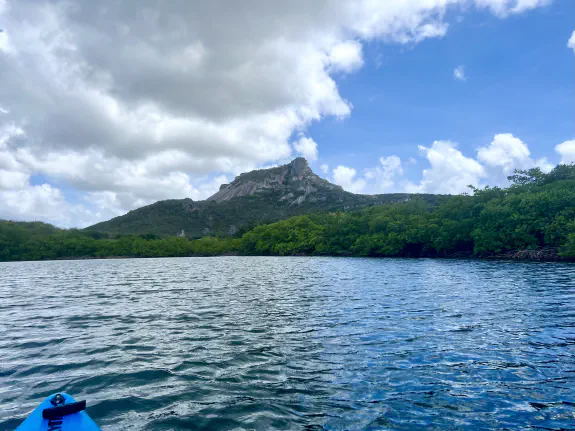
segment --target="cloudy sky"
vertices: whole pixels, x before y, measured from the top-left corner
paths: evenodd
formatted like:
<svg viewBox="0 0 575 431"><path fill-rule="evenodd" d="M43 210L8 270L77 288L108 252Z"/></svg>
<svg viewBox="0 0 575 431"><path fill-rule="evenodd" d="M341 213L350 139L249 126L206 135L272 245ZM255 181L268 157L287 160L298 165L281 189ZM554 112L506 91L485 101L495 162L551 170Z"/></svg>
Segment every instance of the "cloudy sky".
<svg viewBox="0 0 575 431"><path fill-rule="evenodd" d="M370 193L400 192L462 193L468 185L505 185L505 177L516 168L540 167L547 171L559 162L575 162L575 2L564 0L271 0L220 1L0 0L0 218L47 221L62 226L86 226L160 199L189 197L198 201L210 195L240 172L287 162L298 155L306 156L315 172L353 192Z"/></svg>

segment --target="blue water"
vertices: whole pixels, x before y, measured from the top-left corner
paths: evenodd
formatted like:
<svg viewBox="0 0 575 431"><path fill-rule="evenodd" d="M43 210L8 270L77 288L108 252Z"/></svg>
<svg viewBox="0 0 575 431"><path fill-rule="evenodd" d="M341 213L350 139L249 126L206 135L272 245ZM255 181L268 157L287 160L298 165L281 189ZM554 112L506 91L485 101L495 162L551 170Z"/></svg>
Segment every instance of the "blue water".
<svg viewBox="0 0 575 431"><path fill-rule="evenodd" d="M223 257L126 260L0 263L0 430L14 429L43 398L56 391L65 391L88 401L88 413L106 430L174 430L178 429L245 430L488 430L575 429L575 264L429 260L312 258Z"/></svg>

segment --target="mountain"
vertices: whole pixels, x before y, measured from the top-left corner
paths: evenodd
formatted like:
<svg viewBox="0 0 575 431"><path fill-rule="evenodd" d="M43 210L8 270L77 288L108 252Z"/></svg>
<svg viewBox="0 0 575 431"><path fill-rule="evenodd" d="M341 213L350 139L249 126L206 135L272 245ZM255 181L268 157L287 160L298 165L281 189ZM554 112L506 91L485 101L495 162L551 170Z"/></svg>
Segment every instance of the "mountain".
<svg viewBox="0 0 575 431"><path fill-rule="evenodd" d="M224 202L235 198L256 195L274 194L281 201L285 201L290 206L300 204L309 198L312 202L318 199L326 198L329 193L334 191L345 193L341 187L330 183L313 173L304 158L296 158L291 163L278 167L253 171L241 174L230 184L223 184L217 193L210 197L206 201Z"/></svg>
<svg viewBox="0 0 575 431"><path fill-rule="evenodd" d="M195 201L191 199L169 200L162 201L131 211L124 215L85 228L89 230L120 234L153 234L161 236L178 235L183 231L186 236L194 238L209 235L236 235L255 225L313 212L338 211L347 211L374 205L406 201L418 197L432 203L437 201L438 195L418 195L399 193L394 194L366 195L350 193L318 176L313 172L304 158L296 158L291 163L273 168L257 170L241 174L230 183L222 185L219 191L204 201Z"/></svg>

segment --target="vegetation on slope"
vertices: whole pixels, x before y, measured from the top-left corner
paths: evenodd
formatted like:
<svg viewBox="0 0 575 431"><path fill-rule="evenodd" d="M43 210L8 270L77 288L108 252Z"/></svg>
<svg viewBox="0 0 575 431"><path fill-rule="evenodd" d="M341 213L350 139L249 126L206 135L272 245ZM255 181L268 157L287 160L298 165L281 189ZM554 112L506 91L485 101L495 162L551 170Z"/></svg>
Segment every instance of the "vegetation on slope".
<svg viewBox="0 0 575 431"><path fill-rule="evenodd" d="M505 189L497 188L474 189L472 195L455 196L434 205L422 200L376 206L353 212L331 212L298 216L277 222L258 226L234 237L217 237L209 236L195 240L175 237L161 238L154 235L112 235L89 231L61 230L43 224L0 222L0 260L26 260L89 257L129 256L138 257L236 254L249 255L307 255L437 257L464 256L488 257L493 256L541 259L563 258L575 259L575 165L559 165L547 175L536 169L518 172L510 178L511 186Z"/></svg>
<svg viewBox="0 0 575 431"><path fill-rule="evenodd" d="M440 196L403 194L363 195L346 192L339 186L332 184L313 173L304 158L297 158L287 165L266 169L257 170L239 175L231 184L223 185L218 193L203 202L186 199L161 201L132 211L126 214L92 226L87 229L114 234L143 234L152 233L159 236L172 236L184 232L188 238L198 238L208 235L220 236L234 235L256 225L286 219L292 216L323 212L358 210L370 206L403 201L419 197L433 204L439 200Z"/></svg>
<svg viewBox="0 0 575 431"><path fill-rule="evenodd" d="M85 230L103 232L111 234L132 234L137 235L151 233L160 237L174 236L183 231L188 238L200 238L208 235L217 236L235 235L256 225L269 223L295 216L323 212L358 210L365 207L386 203L394 203L416 198L424 199L432 204L441 198L435 195L419 195L399 194L379 195L377 198L363 195L356 195L346 192L327 194L325 200L317 201L307 201L297 205L290 205L279 201L272 191L255 196L248 196L236 198L224 202L204 201L193 201L189 199L160 201L148 206L131 211L127 214L90 227Z"/></svg>
<svg viewBox="0 0 575 431"><path fill-rule="evenodd" d="M0 261L21 260L22 256L23 248L32 248L37 244L54 234L62 231L51 225L40 222L22 222L0 221Z"/></svg>

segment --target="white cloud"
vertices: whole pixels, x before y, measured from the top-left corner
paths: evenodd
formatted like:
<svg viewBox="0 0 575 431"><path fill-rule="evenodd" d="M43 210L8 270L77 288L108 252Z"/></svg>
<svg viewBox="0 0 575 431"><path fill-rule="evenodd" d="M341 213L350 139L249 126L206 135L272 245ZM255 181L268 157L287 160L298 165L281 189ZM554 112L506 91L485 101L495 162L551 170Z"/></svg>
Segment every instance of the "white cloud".
<svg viewBox="0 0 575 431"><path fill-rule="evenodd" d="M463 65L459 65L461 66L456 67L453 72L453 75L456 80L462 81L466 81L467 78L465 74L465 69Z"/></svg>
<svg viewBox="0 0 575 431"><path fill-rule="evenodd" d="M488 146L482 147L477 150L477 159L486 166L491 185L507 185L507 176L512 175L516 169L524 170L539 167L545 172L549 171L554 167L544 158L535 160L531 158L531 154L526 144L518 138L509 133L505 133L495 135L493 140Z"/></svg>
<svg viewBox="0 0 575 431"><path fill-rule="evenodd" d="M22 128L18 126L13 122L9 123L3 123L5 124L0 123L0 149L5 148L6 150L8 141L23 136L24 132Z"/></svg>
<svg viewBox="0 0 575 431"><path fill-rule="evenodd" d="M27 218L43 215L57 221L84 220L97 214L119 213L158 199L187 196L200 199L213 189L214 175L227 174L280 162L291 155L290 137L328 116L342 118L349 115L353 106L341 96L332 74L352 72L363 66L362 42L376 40L407 45L442 36L447 32L446 10L472 3L479 7L487 7L502 16L544 4L534 0L407 0L399 2L363 0L296 2L175 2L139 1L136 15L132 4L110 0L75 2L60 0L0 0L0 53L3 62L0 71L0 141L2 186L27 191ZM55 184L66 183L86 199L85 209L69 203L57 187L25 185L26 177L42 174ZM9 207L17 201L7 198L0 207L0 218L21 214L20 209ZM317 147L299 140L296 145L317 159ZM68 216L41 210L59 206ZM351 187L361 187L361 178Z"/></svg>
<svg viewBox="0 0 575 431"><path fill-rule="evenodd" d="M475 0L476 5L479 7L488 7L496 16L505 17L510 14L515 14L520 13L539 7L545 6L551 3L552 0Z"/></svg>
<svg viewBox="0 0 575 431"><path fill-rule="evenodd" d="M297 141L293 143L294 150L298 153L304 157L309 161L316 161L318 157L318 153L317 144L312 138L301 136Z"/></svg>
<svg viewBox="0 0 575 431"><path fill-rule="evenodd" d="M398 156L380 157L378 166L365 169L363 177L357 177L356 169L340 166L334 172L334 181L349 191L360 191L366 193L404 192L418 193L458 194L470 191L468 186L481 187L488 185L506 187L509 183L507 177L513 174L516 169L523 170L539 167L544 172L552 171L554 165L545 158L533 159L527 145L520 139L508 133L496 134L491 143L477 150L477 158L467 157L457 148L457 144L450 141L435 141L431 147L418 146L431 166L422 171L422 180L417 184L403 179L405 165L412 165L418 162L411 157L404 164ZM560 163L575 163L575 140L563 142L555 147L556 151L562 158Z"/></svg>
<svg viewBox="0 0 575 431"><path fill-rule="evenodd" d="M95 215L83 206L69 203L60 190L47 184L36 186L29 186L23 189L15 190L0 190L0 200L3 204L2 211L2 216L6 219L32 221L41 221L50 222L64 227L81 226L85 226L95 221Z"/></svg>
<svg viewBox="0 0 575 431"><path fill-rule="evenodd" d="M556 152L560 154L561 158L560 164L568 164L575 163L575 140L569 140L557 145L555 148Z"/></svg>
<svg viewBox="0 0 575 431"><path fill-rule="evenodd" d="M453 142L447 141L435 141L431 147L419 146L420 150L423 151L431 166L429 169L425 169L422 174L422 181L418 184L408 183L406 187L406 191L414 193L432 193L459 194L469 191L468 186L470 185L475 187L479 186L481 179L485 177L486 173L484 167L474 159L466 157L458 150Z"/></svg>
<svg viewBox="0 0 575 431"><path fill-rule="evenodd" d="M17 190L22 189L27 187L29 180L29 175L22 172L5 170L6 169L0 169L0 190L4 189L9 190Z"/></svg>
<svg viewBox="0 0 575 431"><path fill-rule="evenodd" d="M491 143L477 150L477 159L466 157L452 141L435 141L431 148L420 146L431 166L423 171L420 184L406 183L405 190L409 192L416 192L457 194L469 191L467 186L482 187L486 185L497 186L505 186L509 184L507 177L513 174L516 169L524 170L538 167L545 172L549 172L554 166L545 158L533 159L527 145L518 138L508 133L495 135ZM569 141L556 147L557 151L562 154L568 155L571 148L575 157L575 144L572 148Z"/></svg>
<svg viewBox="0 0 575 431"><path fill-rule="evenodd" d="M355 179L357 172L354 168L347 167L342 165L338 165L333 171L333 179L334 183L339 185L343 187L347 191L354 193L361 193L364 189L366 185L366 181L363 178Z"/></svg>
<svg viewBox="0 0 575 431"><path fill-rule="evenodd" d="M350 73L362 67L363 65L362 45L357 41L345 41L334 46L331 50L328 55L331 70Z"/></svg>
<svg viewBox="0 0 575 431"><path fill-rule="evenodd" d="M575 51L575 31L574 31L571 36L568 42L567 46Z"/></svg>
<svg viewBox="0 0 575 431"><path fill-rule="evenodd" d="M0 29L0 51L6 51L8 48L8 40L7 33L4 31Z"/></svg>
<svg viewBox="0 0 575 431"><path fill-rule="evenodd" d="M511 13L521 13L528 10L549 5L553 0L516 0L515 5L511 9ZM512 3L514 2L509 2Z"/></svg>
<svg viewBox="0 0 575 431"><path fill-rule="evenodd" d="M374 168L367 168L364 175L367 180L373 183L373 190L377 193L382 193L391 191L396 184L396 180L404 174L400 157L393 155L391 156L379 158L379 165Z"/></svg>
<svg viewBox="0 0 575 431"><path fill-rule="evenodd" d="M537 167L541 169L542 172L549 173L555 166L556 165L552 163L546 158L548 157L543 157L538 159L534 160L534 163L533 167Z"/></svg>
<svg viewBox="0 0 575 431"><path fill-rule="evenodd" d="M14 124L6 124L0 127L0 190L19 190L27 188L30 176L28 168L20 163L8 146L8 142L13 139L21 138L24 134L22 129Z"/></svg>
<svg viewBox="0 0 575 431"><path fill-rule="evenodd" d="M321 172L325 174L327 174L329 171L329 165L327 164L322 164L320 167Z"/></svg>
<svg viewBox="0 0 575 431"><path fill-rule="evenodd" d="M508 133L495 135L493 140L488 146L482 147L477 150L479 160L490 166L501 168L503 174L508 175L512 174L515 169L525 169L531 167L533 163L530 156L530 152L526 144L519 139Z"/></svg>

